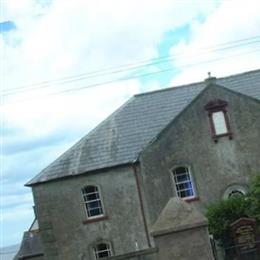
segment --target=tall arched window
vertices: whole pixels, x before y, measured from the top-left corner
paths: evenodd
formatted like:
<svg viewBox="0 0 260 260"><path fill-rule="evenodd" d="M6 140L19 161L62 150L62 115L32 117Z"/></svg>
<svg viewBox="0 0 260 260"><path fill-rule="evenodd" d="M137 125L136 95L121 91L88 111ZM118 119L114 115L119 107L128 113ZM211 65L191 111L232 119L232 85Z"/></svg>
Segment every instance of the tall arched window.
<svg viewBox="0 0 260 260"><path fill-rule="evenodd" d="M100 259L105 258L111 256L112 256L112 251L110 243L108 243L102 242L104 243L100 243L94 246L93 250L94 250L95 259Z"/></svg>
<svg viewBox="0 0 260 260"><path fill-rule="evenodd" d="M88 218L100 216L104 215L103 214L103 208L99 190L98 187L93 185L94 186L87 186L82 189L82 192L85 204L87 215Z"/></svg>
<svg viewBox="0 0 260 260"><path fill-rule="evenodd" d="M188 167L186 167L183 166L181 167L176 168L173 170L173 174L176 191L178 197L185 198L193 197L195 196L195 192L194 189L191 175Z"/></svg>

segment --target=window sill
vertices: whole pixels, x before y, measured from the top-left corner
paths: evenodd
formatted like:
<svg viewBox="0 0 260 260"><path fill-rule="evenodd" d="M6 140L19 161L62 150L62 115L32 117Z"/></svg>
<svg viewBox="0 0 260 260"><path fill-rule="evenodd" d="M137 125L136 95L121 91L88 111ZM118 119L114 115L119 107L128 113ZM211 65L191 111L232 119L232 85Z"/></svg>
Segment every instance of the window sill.
<svg viewBox="0 0 260 260"><path fill-rule="evenodd" d="M187 198L185 199L184 197L184 201L188 202L188 203L196 201L199 201L201 199L198 197L193 197L191 198Z"/></svg>
<svg viewBox="0 0 260 260"><path fill-rule="evenodd" d="M103 221L108 219L108 216L102 216L94 218L83 220L82 223L84 224L88 224L96 222Z"/></svg>

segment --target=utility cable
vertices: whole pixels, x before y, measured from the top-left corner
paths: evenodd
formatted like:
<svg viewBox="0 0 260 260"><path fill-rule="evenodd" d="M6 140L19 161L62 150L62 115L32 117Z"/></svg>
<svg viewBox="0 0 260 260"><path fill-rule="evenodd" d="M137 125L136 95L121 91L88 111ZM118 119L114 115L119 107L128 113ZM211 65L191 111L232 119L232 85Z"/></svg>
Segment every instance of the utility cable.
<svg viewBox="0 0 260 260"><path fill-rule="evenodd" d="M166 68L168 69L161 70L154 72L136 75L114 80L105 81L92 84L81 87L75 88L66 89L64 90L46 94L44 97L61 94L70 92L79 91L85 89L96 87L113 83L118 82L125 81L133 79L147 77L167 72L173 70L172 68ZM210 60L204 61L197 63L183 65L175 68L176 70L184 68L196 66L204 64L212 63L221 60L229 59L231 58L243 56L249 54L255 53L260 51L260 48L249 52L246 52L234 55L227 56ZM9 102L5 104L7 104L21 102L25 101L33 98L25 98L23 99L17 100L13 102Z"/></svg>
<svg viewBox="0 0 260 260"><path fill-rule="evenodd" d="M111 71L111 69L102 70L85 73L74 76L70 76L62 78L29 85L22 87L13 88L7 91L4 91L3 94L5 96L36 89L41 88L46 88L51 86L51 83L56 85L65 84L78 81L89 78L97 77L121 73L124 72L128 72L139 69L144 69L150 66L168 62L173 60L177 57L181 55L186 55L182 53L176 53L178 54L165 56L155 59L151 59L155 62L144 63L143 65L135 66L137 63L125 65L121 66L122 67ZM260 36L255 36L257 37L248 38L231 42L229 42L217 45L215 46L223 46L227 45L231 43L236 43L235 45L219 48L211 49L212 47L202 48L206 50L206 53L211 52L215 52L222 51L239 47L254 44L260 42ZM238 42L247 41L250 39L255 41L247 42L242 44L238 44ZM197 53L194 55L198 55L201 53Z"/></svg>

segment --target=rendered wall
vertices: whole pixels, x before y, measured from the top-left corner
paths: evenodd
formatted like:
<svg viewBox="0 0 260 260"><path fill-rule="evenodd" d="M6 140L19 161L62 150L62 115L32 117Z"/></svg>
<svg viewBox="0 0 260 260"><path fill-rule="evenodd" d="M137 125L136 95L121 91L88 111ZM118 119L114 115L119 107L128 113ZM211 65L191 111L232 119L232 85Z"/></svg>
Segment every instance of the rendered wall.
<svg viewBox="0 0 260 260"><path fill-rule="evenodd" d="M144 205L149 228L151 227L168 201L170 197L176 196L170 169L175 166L184 165L190 166L192 173L198 198L197 202L191 202L203 212L208 203L219 200L228 186L235 184L246 185L253 174L259 173L260 165L259 155L260 151L260 102L218 87L210 87L203 92L178 118L163 131L155 141L145 149L140 158L141 164L141 192L145 198ZM34 186L33 191L36 208L46 259L85 259L92 260L93 256L92 248L95 242L103 240L111 241L113 250L117 256L136 251L135 241L137 241L140 251L148 248L134 173L132 167L125 167L102 172L84 175ZM230 140L225 136L216 143L212 140L207 113L204 108L205 104L216 98L222 99L228 102L228 114L234 138ZM81 223L87 218L81 193L81 188L89 184L94 184L100 187L105 209L108 220L86 224Z"/></svg>
<svg viewBox="0 0 260 260"><path fill-rule="evenodd" d="M158 257L159 260L171 260L175 259L182 260L193 260L197 259L202 260L213 260L213 256L211 251L211 247L209 243L209 239L207 242L208 234L207 227L199 227L199 228L173 233L166 235L156 237L155 240L156 246L159 248Z"/></svg>
<svg viewBox="0 0 260 260"><path fill-rule="evenodd" d="M220 200L224 192L229 186L234 184L247 185L250 177L256 174L260 174L260 162L259 158L260 150L260 102L217 86L210 86L181 113L179 117L174 120L141 155L141 167L146 200L147 205L153 205L147 208L149 213L151 224L157 219L158 215L171 196L176 196L171 169L176 166L185 165L190 167L192 174L198 199L198 201L192 201L203 213L207 204ZM222 137L216 144L212 139L207 112L205 111L204 106L210 101L217 98L228 102L228 114L233 135L233 139L229 141L228 137Z"/></svg>
<svg viewBox="0 0 260 260"><path fill-rule="evenodd" d="M109 260L159 260L158 257L158 249L156 248L148 248L150 249L143 250L136 252L132 252L127 254L111 257L110 256Z"/></svg>
<svg viewBox="0 0 260 260"><path fill-rule="evenodd" d="M106 240L111 242L114 253L118 255L136 251L136 241L140 250L144 249L148 247L143 222L133 169L130 167L92 174L88 174L65 180L51 182L33 187L33 191L36 208L36 212L38 217L41 237L43 242L45 259L64 259L68 260L85 259L89 260L94 259L93 250L94 244L99 241ZM107 220L85 224L81 222L87 219L86 217L85 207L82 196L81 190L84 186L90 184L99 185L104 206L105 214L108 218Z"/></svg>

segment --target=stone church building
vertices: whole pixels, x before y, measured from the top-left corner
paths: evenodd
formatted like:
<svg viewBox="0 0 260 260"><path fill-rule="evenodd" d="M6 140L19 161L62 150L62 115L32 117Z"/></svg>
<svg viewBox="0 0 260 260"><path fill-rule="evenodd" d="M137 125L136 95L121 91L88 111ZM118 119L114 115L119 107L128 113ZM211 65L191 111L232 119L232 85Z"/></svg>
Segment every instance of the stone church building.
<svg viewBox="0 0 260 260"><path fill-rule="evenodd" d="M132 98L30 181L26 185L32 188L34 198L38 229L30 231L16 258L25 260L27 256L34 259L66 259L71 260L84 259L93 260L106 258L113 259L147 260L188 259L214 259L210 244L205 213L207 205L238 193L246 193L250 178L260 172L260 69L219 79L211 77L201 82L136 95ZM38 251L34 252L34 242Z"/></svg>

